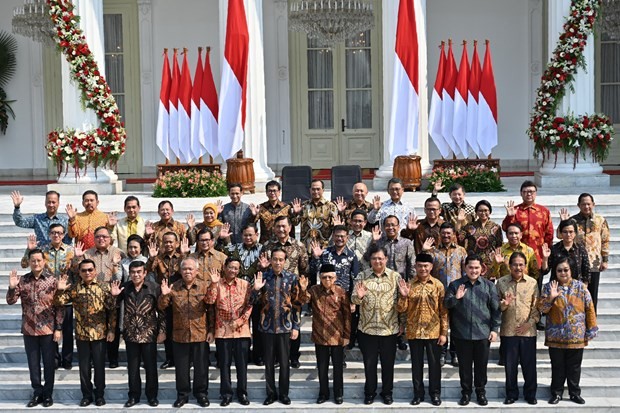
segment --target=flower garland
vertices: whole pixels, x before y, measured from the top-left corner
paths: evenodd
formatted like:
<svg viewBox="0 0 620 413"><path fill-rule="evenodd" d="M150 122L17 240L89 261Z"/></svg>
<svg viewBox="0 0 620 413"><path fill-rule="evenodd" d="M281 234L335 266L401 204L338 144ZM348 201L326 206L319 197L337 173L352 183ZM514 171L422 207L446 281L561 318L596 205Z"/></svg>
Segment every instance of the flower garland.
<svg viewBox="0 0 620 413"><path fill-rule="evenodd" d="M557 163L558 152L573 154L575 166L580 153L585 161L585 147L590 149L594 162L602 162L607 158L613 134L613 126L609 118L604 114L556 116L558 106L565 95L567 87L572 88L575 73L579 67L586 68L583 53L588 36L592 34L593 27L602 0L572 0L570 8L570 12L552 57L542 77L541 86L538 90L527 133L534 142L534 156L542 155L543 162L553 154Z"/></svg>
<svg viewBox="0 0 620 413"><path fill-rule="evenodd" d="M89 131L77 132L73 129L58 129L49 133L46 148L48 158L53 160L60 176L64 168L68 172L69 165L73 167L77 178L80 169L86 168L88 164L94 165L95 169L99 166L115 167L119 159L125 152L126 132L116 103L111 90L100 71L93 55L89 48L82 31L78 25L80 18L73 12L74 6L70 0L47 0L56 33L55 40L66 58L73 78L81 92L81 100L85 107L94 110L100 123L98 128Z"/></svg>

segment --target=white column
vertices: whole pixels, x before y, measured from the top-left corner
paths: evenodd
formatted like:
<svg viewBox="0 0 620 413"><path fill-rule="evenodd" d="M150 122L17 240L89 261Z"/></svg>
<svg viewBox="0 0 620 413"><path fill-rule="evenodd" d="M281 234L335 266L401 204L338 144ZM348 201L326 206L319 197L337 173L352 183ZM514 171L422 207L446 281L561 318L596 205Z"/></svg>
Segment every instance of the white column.
<svg viewBox="0 0 620 413"><path fill-rule="evenodd" d="M564 155L560 154L556 163L553 158L548 160L536 175L536 181L540 186L557 187L569 187L577 185L592 186L609 186L609 175L603 174L603 169L598 163L592 162L588 155L585 161L581 158L573 169L573 157L569 156L564 161ZM576 115L595 112L594 96L595 92L595 85L594 36L590 35L587 40L587 45L583 53L587 69L578 68L573 85L574 93L567 88L565 97L559 106L559 114L567 114L571 113ZM563 26L570 10L571 0L557 0L548 3L548 54L550 59L557 44L560 35L563 31Z"/></svg>
<svg viewBox="0 0 620 413"><path fill-rule="evenodd" d="M393 177L393 160L391 160L387 151L391 113L393 80L395 52L395 43L399 4L398 0L382 2L383 52L383 144L383 163L377 171L373 180L373 189L378 190L387 189L387 182ZM429 160L427 81L426 1L427 0L415 0L414 2L417 24L419 55L419 116L418 139L419 143L418 154L421 158L422 173L430 171L431 167Z"/></svg>
<svg viewBox="0 0 620 413"><path fill-rule="evenodd" d="M163 160L163 156L156 145L153 144L156 133L155 128L157 121L155 117L157 111L159 99L153 82L154 76L153 22L152 11L152 0L138 0L139 47L140 59L140 90L143 109L141 113L142 144L143 160L143 169L146 164L153 169L158 162Z"/></svg>

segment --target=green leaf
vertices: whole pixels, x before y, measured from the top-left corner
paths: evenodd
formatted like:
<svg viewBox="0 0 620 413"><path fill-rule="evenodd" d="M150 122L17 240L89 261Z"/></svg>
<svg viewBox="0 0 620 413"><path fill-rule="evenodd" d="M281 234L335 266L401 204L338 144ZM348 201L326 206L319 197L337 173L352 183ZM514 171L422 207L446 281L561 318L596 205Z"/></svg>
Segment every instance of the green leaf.
<svg viewBox="0 0 620 413"><path fill-rule="evenodd" d="M17 68L17 62L16 58L17 48L17 39L11 34L4 31L0 31L0 87L3 87L7 85L16 72Z"/></svg>

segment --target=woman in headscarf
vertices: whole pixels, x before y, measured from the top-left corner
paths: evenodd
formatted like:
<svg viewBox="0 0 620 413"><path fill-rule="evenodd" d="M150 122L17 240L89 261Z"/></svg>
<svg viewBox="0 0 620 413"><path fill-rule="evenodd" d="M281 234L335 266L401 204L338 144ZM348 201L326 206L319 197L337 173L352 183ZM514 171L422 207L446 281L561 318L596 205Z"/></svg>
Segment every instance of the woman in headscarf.
<svg viewBox="0 0 620 413"><path fill-rule="evenodd" d="M208 229L213 235L216 245L218 245L225 239L229 238L229 226L225 225L217 218L219 208L217 203L208 203L203 206L203 217L204 221L202 223L196 224L193 214L188 214L187 217L188 228L187 232L187 236L190 246L195 244L197 239L197 234L203 229Z"/></svg>

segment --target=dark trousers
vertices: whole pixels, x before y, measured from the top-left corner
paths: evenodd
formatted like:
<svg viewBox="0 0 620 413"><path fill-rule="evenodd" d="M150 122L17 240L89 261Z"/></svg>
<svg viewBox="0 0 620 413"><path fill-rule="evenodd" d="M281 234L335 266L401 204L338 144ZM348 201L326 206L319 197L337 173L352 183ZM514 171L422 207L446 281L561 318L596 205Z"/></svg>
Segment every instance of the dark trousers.
<svg viewBox="0 0 620 413"><path fill-rule="evenodd" d="M126 341L127 368L128 372L128 381L129 387L128 398L133 398L139 401L141 396L140 360L144 361L145 376L146 380L145 393L148 400L157 398L158 392L157 352L157 342L147 343L135 343Z"/></svg>
<svg viewBox="0 0 620 413"><path fill-rule="evenodd" d="M595 309L596 312L597 308L597 301L598 293L600 278L600 272L590 272L590 282L588 285L588 289L591 295L592 299Z"/></svg>
<svg viewBox="0 0 620 413"><path fill-rule="evenodd" d="M354 346L357 338L357 333L359 321L359 307L357 304L355 307L355 311L351 313L351 323L350 344L352 346Z"/></svg>
<svg viewBox="0 0 620 413"><path fill-rule="evenodd" d="M175 355L175 375L177 395L177 399L188 399L192 388L190 381L190 361L192 361L194 370L193 381L193 394L196 398L207 397L208 393L208 369L209 351L207 342L180 343L173 341L173 347Z"/></svg>
<svg viewBox="0 0 620 413"><path fill-rule="evenodd" d="M296 340L294 340L290 339L290 348L289 353L290 361L299 361L301 355L300 351L301 339L301 331Z"/></svg>
<svg viewBox="0 0 620 413"><path fill-rule="evenodd" d="M359 346L363 356L365 376L365 384L364 391L366 396L376 396L377 384L377 363L380 358L381 364L382 388L381 396L392 396L393 389L394 367L396 352L397 335L384 336L368 335L358 330L358 338Z"/></svg>
<svg viewBox="0 0 620 413"><path fill-rule="evenodd" d="M557 395L562 396L564 388L564 381L568 382L569 395L581 395L581 390L579 384L580 380L582 359L583 357L583 349L569 349L555 348L549 347L549 353L551 361L552 375L550 390L552 395Z"/></svg>
<svg viewBox="0 0 620 413"><path fill-rule="evenodd" d="M76 340L77 345L79 368L81 390L83 398L93 400L93 384L91 381L91 359L94 367L94 398L104 398L105 380L105 356L106 342L103 340L89 341Z"/></svg>
<svg viewBox="0 0 620 413"><path fill-rule="evenodd" d="M74 329L73 322L73 305L68 305L63 307L65 311L62 329L63 338L62 345L62 351L59 351L59 347L58 343L54 342L56 358L56 360L59 366L63 363L71 364L73 359L73 349L74 345L73 334Z"/></svg>
<svg viewBox="0 0 620 413"><path fill-rule="evenodd" d="M118 356L120 341L120 324L117 320L121 320L121 309L117 307L117 319L116 328L114 332L116 336L112 342L106 342L107 360L111 363L118 363Z"/></svg>
<svg viewBox="0 0 620 413"><path fill-rule="evenodd" d="M260 323L261 307L258 303L253 306L251 315L252 325L252 359L255 363L264 359L263 352L263 340L259 329Z"/></svg>
<svg viewBox="0 0 620 413"><path fill-rule="evenodd" d="M237 377L237 396L247 395L247 368L250 342L250 338L222 339L218 338L216 341L216 349L218 357L218 361L220 372L220 395L225 398L232 398L233 393L231 379L231 365L234 358Z"/></svg>
<svg viewBox="0 0 620 413"><path fill-rule="evenodd" d="M165 359L168 361L174 362L174 356L172 336L173 326L172 306L168 306L165 311L166 323L166 337L164 342L165 352Z"/></svg>
<svg viewBox="0 0 620 413"><path fill-rule="evenodd" d="M441 374L440 357L443 346L437 345L437 339L418 339L409 341L411 356L412 370L413 390L416 397L424 398L425 393L423 377L424 357L425 350L428 362L429 374L429 392L430 396L440 396L441 392Z"/></svg>
<svg viewBox="0 0 620 413"><path fill-rule="evenodd" d="M448 337L445 344L442 347L442 349L441 354L445 357L449 351L451 359L455 359L453 358L456 357L456 349L454 343L452 339Z"/></svg>
<svg viewBox="0 0 620 413"><path fill-rule="evenodd" d="M463 395L471 396L472 392L472 381L477 395L485 394L485 388L487 381L487 369L490 347L490 343L487 339L481 340L465 340L453 337L451 339L455 342L457 354L459 361L459 374L461 387ZM472 376L472 363L473 365L473 379Z"/></svg>
<svg viewBox="0 0 620 413"><path fill-rule="evenodd" d="M32 336L24 335L23 338L30 376L31 385L33 389L33 396L38 397L52 397L55 375L55 348L52 334L40 336ZM43 360L44 380L45 382L42 386L41 379L41 358Z"/></svg>
<svg viewBox="0 0 620 413"><path fill-rule="evenodd" d="M334 397L343 397L343 371L344 349L342 346L328 346L315 344L315 349L317 360L317 364L320 387L319 395L328 398L330 394L329 389L329 380L328 373L330 358L331 357L333 368L333 379Z"/></svg>
<svg viewBox="0 0 620 413"><path fill-rule="evenodd" d="M290 338L290 333L277 334L263 333L264 355L266 388L267 396L277 396L278 392L275 386L275 363L276 357L280 364L279 371L279 393L280 397L284 396L288 397L290 380L290 366L289 362Z"/></svg>
<svg viewBox="0 0 620 413"><path fill-rule="evenodd" d="M506 384L506 398L519 399L518 379L518 367L520 363L524 379L523 396L527 400L536 398L537 384L536 361L536 337L522 337L514 336L510 337L502 336L500 342L504 345Z"/></svg>

